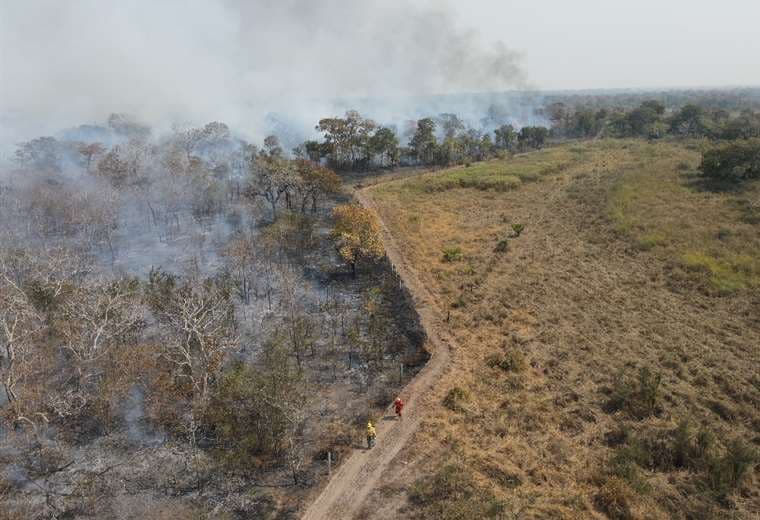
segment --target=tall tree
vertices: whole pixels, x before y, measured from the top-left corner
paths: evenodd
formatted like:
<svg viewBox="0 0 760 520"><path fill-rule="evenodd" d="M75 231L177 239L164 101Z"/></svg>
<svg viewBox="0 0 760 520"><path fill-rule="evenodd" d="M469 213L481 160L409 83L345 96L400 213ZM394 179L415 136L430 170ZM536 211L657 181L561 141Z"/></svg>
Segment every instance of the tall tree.
<svg viewBox="0 0 760 520"><path fill-rule="evenodd" d="M271 205L272 221L276 221L278 216L277 206L282 196L288 192L294 181L294 170L292 162L277 156L260 155L250 160L250 177L249 184L246 194L250 199L261 198Z"/></svg>
<svg viewBox="0 0 760 520"><path fill-rule="evenodd" d="M433 163L436 153L437 142L435 134L436 124L432 118L424 118L417 121L416 130L409 143L417 160L422 163L427 164Z"/></svg>
<svg viewBox="0 0 760 520"><path fill-rule="evenodd" d="M439 114L437 123L439 124L443 132L443 137L450 139L456 137L459 132L464 131L466 127L464 123L456 114L448 113Z"/></svg>
<svg viewBox="0 0 760 520"><path fill-rule="evenodd" d="M295 167L297 175L297 182L293 183L297 195L300 199L300 208L302 213L305 213L307 206L310 202L312 211L316 213L319 200L326 195L337 193L340 189L341 181L337 174L328 168L314 162L301 159L295 160Z"/></svg>
<svg viewBox="0 0 760 520"><path fill-rule="evenodd" d="M399 140L395 133L391 128L385 127L379 127L369 140L369 146L372 152L380 158L379 162L381 167L389 166L393 167L397 165L399 158Z"/></svg>
<svg viewBox="0 0 760 520"><path fill-rule="evenodd" d="M517 142L517 133L511 124L505 124L494 130L495 140L495 148L503 150L512 150Z"/></svg>
<svg viewBox="0 0 760 520"><path fill-rule="evenodd" d="M325 142L325 147L332 163L337 168L357 168L359 160L367 161L370 153L369 140L377 125L374 121L362 118L358 111L347 111L344 118L326 118L319 121L316 129L324 134Z"/></svg>

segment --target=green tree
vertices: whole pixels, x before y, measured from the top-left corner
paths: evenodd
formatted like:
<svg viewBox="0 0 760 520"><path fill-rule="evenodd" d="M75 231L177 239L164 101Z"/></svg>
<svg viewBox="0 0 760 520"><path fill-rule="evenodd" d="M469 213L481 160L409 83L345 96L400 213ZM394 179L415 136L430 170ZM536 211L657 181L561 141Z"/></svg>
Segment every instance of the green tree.
<svg viewBox="0 0 760 520"><path fill-rule="evenodd" d="M369 144L372 154L379 156L380 167L389 166L394 167L398 164L399 158L399 140L395 133L391 128L385 127L379 127L369 139Z"/></svg>
<svg viewBox="0 0 760 520"><path fill-rule="evenodd" d="M760 140L753 140L733 142L729 144L715 147L704 152L700 169L705 176L716 179L739 181L756 178L760 178Z"/></svg>
<svg viewBox="0 0 760 520"><path fill-rule="evenodd" d="M708 135L710 130L708 121L704 109L698 105L692 104L687 104L672 117L670 125L671 132L678 135L696 137Z"/></svg>
<svg viewBox="0 0 760 520"><path fill-rule="evenodd" d="M356 168L360 166L359 161L363 161L365 166L368 166L371 150L369 142L372 135L378 124L370 119L365 119L356 111L347 111L344 118L326 118L319 121L316 129L324 134L325 142L325 148L334 167L341 169L350 168Z"/></svg>
<svg viewBox="0 0 760 520"><path fill-rule="evenodd" d="M221 380L214 394L206 415L206 420L215 432L217 453L230 468L249 471L270 459L281 456L289 450L292 436L298 435L303 423L303 411L308 400L303 378L292 362L288 350L278 341L269 341L264 344L261 359L255 366L239 362L232 365Z"/></svg>
<svg viewBox="0 0 760 520"><path fill-rule="evenodd" d="M465 130L465 124L457 115L448 113L439 114L437 123L442 129L444 138L453 138L457 136L457 134Z"/></svg>
<svg viewBox="0 0 760 520"><path fill-rule="evenodd" d="M517 142L517 133L511 124L505 124L494 130L495 138L495 148L502 150L512 150Z"/></svg>
<svg viewBox="0 0 760 520"><path fill-rule="evenodd" d="M418 161L424 164L432 164L435 158L437 145L437 140L435 135L436 125L435 121L431 118L424 118L417 121L416 130L409 143L415 157Z"/></svg>
<svg viewBox="0 0 760 520"><path fill-rule="evenodd" d="M518 142L523 149L527 149L531 148L538 149L542 148L548 135L548 128L537 126L526 126L521 129L518 135Z"/></svg>

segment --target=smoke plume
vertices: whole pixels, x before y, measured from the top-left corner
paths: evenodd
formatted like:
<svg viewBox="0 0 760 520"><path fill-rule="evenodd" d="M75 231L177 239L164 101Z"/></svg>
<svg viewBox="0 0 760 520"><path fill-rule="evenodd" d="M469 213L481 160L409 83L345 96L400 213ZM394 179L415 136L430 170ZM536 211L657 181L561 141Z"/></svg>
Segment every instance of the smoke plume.
<svg viewBox="0 0 760 520"><path fill-rule="evenodd" d="M353 98L387 98L461 92L506 90L523 84L517 56L501 42L485 42L476 31L459 25L451 11L440 2L361 0L184 0L108 2L97 0L30 0L0 3L0 142L14 142L84 122L101 121L111 112L127 112L154 126L222 120L251 137L260 138L267 114L276 113L313 125L317 119Z"/></svg>

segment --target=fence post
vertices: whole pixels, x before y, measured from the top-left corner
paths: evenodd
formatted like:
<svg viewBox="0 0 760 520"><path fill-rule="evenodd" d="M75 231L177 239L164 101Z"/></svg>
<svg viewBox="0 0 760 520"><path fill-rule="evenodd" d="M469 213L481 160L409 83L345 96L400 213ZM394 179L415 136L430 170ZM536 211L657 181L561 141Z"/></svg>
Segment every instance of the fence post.
<svg viewBox="0 0 760 520"><path fill-rule="evenodd" d="M327 457L328 475L328 476L331 475L331 466L332 462L331 451L328 451Z"/></svg>

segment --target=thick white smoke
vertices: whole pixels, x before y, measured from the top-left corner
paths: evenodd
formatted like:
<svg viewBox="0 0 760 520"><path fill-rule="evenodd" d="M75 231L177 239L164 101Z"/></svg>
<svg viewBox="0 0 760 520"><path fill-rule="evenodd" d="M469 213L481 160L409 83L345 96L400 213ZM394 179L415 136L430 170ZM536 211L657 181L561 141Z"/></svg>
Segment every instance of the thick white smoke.
<svg viewBox="0 0 760 520"><path fill-rule="evenodd" d="M460 26L441 2L423 5L414 0L140 0L118 1L88 0L27 0L0 3L0 142L9 143L85 122L101 121L111 112L127 112L152 125L222 120L253 137L261 137L259 127L267 113L278 112L312 124L326 114L333 99L502 90L521 85L522 78L516 56L500 42L484 42L475 31Z"/></svg>

